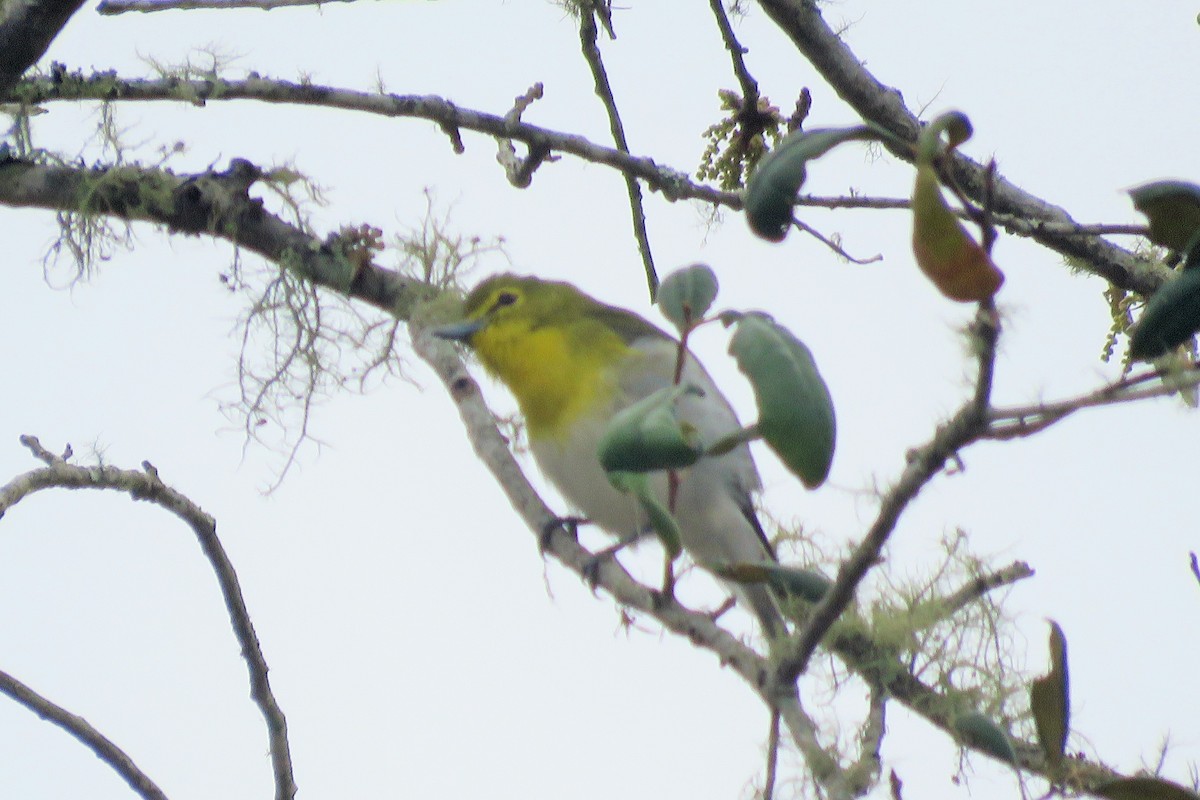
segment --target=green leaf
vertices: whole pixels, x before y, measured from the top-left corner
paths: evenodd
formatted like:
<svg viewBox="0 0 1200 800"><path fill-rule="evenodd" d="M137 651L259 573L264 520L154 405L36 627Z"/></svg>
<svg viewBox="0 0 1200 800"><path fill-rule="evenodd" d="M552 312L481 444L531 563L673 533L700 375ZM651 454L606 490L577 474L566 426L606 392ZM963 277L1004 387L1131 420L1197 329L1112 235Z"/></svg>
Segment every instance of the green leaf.
<svg viewBox="0 0 1200 800"><path fill-rule="evenodd" d="M1200 795L1176 783L1164 779L1152 777L1121 778L1089 789L1089 793L1112 800L1200 800Z"/></svg>
<svg viewBox="0 0 1200 800"><path fill-rule="evenodd" d="M694 327L705 315L715 299L718 289L718 281L712 269L703 264L694 264L669 274L663 281L657 291L656 302L667 319L671 321L682 334Z"/></svg>
<svg viewBox="0 0 1200 800"><path fill-rule="evenodd" d="M721 577L737 583L764 583L787 595L796 596L813 603L819 602L832 586L832 581L816 571L788 567L770 563L740 563L726 566L715 571Z"/></svg>
<svg viewBox="0 0 1200 800"><path fill-rule="evenodd" d="M836 423L832 399L808 348L785 328L766 315L754 313L741 316L730 345L730 352L754 388L759 412L756 427L766 442L790 470L800 478L809 489L821 485L828 475L835 447Z"/></svg>
<svg viewBox="0 0 1200 800"><path fill-rule="evenodd" d="M1016 754L1006 733L990 718L978 712L968 712L955 719L954 726L961 740L966 744L1015 766L1017 763Z"/></svg>
<svg viewBox="0 0 1200 800"><path fill-rule="evenodd" d="M605 471L648 472L680 468L694 464L703 453L703 447L694 428L677 417L675 403L678 398L688 393L699 394L701 390L689 384L661 389L616 414L609 423L599 443L598 456Z"/></svg>
<svg viewBox="0 0 1200 800"><path fill-rule="evenodd" d="M875 128L860 125L854 127L821 129L808 132L797 131L784 138L776 148L763 159L751 177L745 193L745 205L748 222L754 233L771 241L780 242L786 237L793 217L793 206L800 187L806 179L806 166L808 161L821 156L837 145L852 140L884 139L883 133Z"/></svg>
<svg viewBox="0 0 1200 800"><path fill-rule="evenodd" d="M1159 181L1146 184L1129 190L1134 206L1149 219L1149 239L1153 242L1179 252L1186 252L1189 245L1200 231L1200 185L1181 181Z"/></svg>
<svg viewBox="0 0 1200 800"><path fill-rule="evenodd" d="M673 561L683 552L678 525L669 510L661 504L655 496L650 485L650 477L647 473L633 472L609 471L607 476L611 484L621 493L633 494L645 510L649 524L661 541L668 556Z"/></svg>
<svg viewBox="0 0 1200 800"><path fill-rule="evenodd" d="M1033 681L1030 691L1030 703L1040 744L1049 764L1056 769L1060 767L1064 758L1070 720L1069 679L1065 636L1060 626L1052 620L1049 642L1051 666L1049 674Z"/></svg>
<svg viewBox="0 0 1200 800"><path fill-rule="evenodd" d="M1166 283L1150 298L1142 315L1130 338L1130 356L1135 359L1149 360L1169 352L1192 337L1200 328L1200 269L1184 269L1174 279Z"/></svg>

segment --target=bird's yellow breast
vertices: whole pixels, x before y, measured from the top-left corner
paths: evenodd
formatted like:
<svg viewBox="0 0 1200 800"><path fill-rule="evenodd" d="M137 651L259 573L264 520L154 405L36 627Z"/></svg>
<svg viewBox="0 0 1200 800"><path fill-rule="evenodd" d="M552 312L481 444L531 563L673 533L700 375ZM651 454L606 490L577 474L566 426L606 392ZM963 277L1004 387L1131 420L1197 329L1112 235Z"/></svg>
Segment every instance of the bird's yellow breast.
<svg viewBox="0 0 1200 800"><path fill-rule="evenodd" d="M485 367L506 384L516 397L532 438L562 439L581 416L609 408L617 390L616 368L622 359L638 357L619 336L600 325L581 323L568 326L534 326L523 318L495 322L475 334L471 344Z"/></svg>

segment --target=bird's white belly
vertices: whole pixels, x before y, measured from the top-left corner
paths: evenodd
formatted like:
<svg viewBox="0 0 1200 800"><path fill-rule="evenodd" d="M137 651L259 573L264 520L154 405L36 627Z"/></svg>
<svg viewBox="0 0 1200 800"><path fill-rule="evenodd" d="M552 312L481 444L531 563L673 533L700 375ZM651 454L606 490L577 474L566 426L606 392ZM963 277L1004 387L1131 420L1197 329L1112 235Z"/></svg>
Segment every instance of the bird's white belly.
<svg viewBox="0 0 1200 800"><path fill-rule="evenodd" d="M572 509L614 536L624 538L640 533L646 526L646 519L636 499L613 488L600 464L597 450L607 421L596 418L583 418L575 421L569 436L560 439L531 442L530 448L540 469L555 486ZM666 501L666 476L655 476L656 492Z"/></svg>

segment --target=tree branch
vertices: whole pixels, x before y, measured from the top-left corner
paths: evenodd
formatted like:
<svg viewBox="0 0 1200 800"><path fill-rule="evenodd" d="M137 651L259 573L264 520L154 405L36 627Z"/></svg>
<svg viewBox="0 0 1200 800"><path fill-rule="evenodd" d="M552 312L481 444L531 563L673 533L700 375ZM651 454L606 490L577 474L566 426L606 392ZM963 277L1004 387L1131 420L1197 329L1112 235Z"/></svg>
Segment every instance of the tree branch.
<svg viewBox="0 0 1200 800"><path fill-rule="evenodd" d="M48 466L18 476L0 488L0 516L26 496L48 488L85 489L106 489L126 492L136 501L152 502L184 521L193 531L217 578L240 650L248 668L252 698L262 713L267 724L276 791L276 800L291 800L296 792L285 718L270 688L267 666L244 600L236 573L217 537L215 520L183 494L163 483L153 465L144 461L142 471L124 470L105 465L77 466L46 450L34 436L21 436L21 443ZM85 741L84 734L70 728L73 734Z"/></svg>
<svg viewBox="0 0 1200 800"><path fill-rule="evenodd" d="M461 108L438 96L369 93L326 86L269 79L254 75L243 80L121 79L109 72L85 76L60 69L53 75L24 80L4 99L30 104L66 101L186 102L197 106L216 101L241 100L342 109L391 117L425 119L452 133L456 153L463 150L457 131L464 129L493 136L503 141L520 140L543 160L552 152L567 153L588 162L610 167L642 181L671 201L690 199L739 211L743 206L740 194L693 182L686 174L658 164L654 160L593 143L586 138L525 123L509 114L502 116ZM1032 238L1093 239L1102 234L1144 235L1145 225L1081 224L1064 217L1060 219L1029 218L994 210L994 222L1014 234ZM797 198L797 206L833 208L909 209L908 198L828 197L805 195ZM1138 285L1151 291L1172 275L1169 269L1149 268L1137 285L1116 284L1140 292Z"/></svg>
<svg viewBox="0 0 1200 800"><path fill-rule="evenodd" d="M990 409L989 414L989 427L984 438L1002 440L1030 436L1055 424L1082 409L1118 404L1171 395L1200 386L1200 363L1194 363L1185 370L1178 372L1147 371L1136 375L1128 376L1086 394L1060 401L1028 406ZM1144 385L1158 379L1156 384Z"/></svg>
<svg viewBox="0 0 1200 800"><path fill-rule="evenodd" d="M249 162L234 158L228 170L177 175L161 170L131 166L99 167L50 166L18 160L0 162L0 205L42 208L161 224L174 234L204 234L223 239L291 269L308 280L407 319L415 306L438 293L433 286L378 266L368 260L348 257L345 243L335 234L323 241L263 209L261 200L248 196L248 189L255 181L271 177Z"/></svg>
<svg viewBox="0 0 1200 800"><path fill-rule="evenodd" d="M901 513L920 491L962 447L981 436L987 430L987 414L999 327L998 318L991 304L981 304L972 329L978 355L978 375L974 396L946 423L939 427L930 443L910 453L908 465L895 486L883 497L878 515L861 543L839 569L837 579L814 609L806 625L795 638L789 651L778 660L774 680L781 691L787 691L807 668L808 662L823 637L852 600L858 585L870 569L878 563L882 549L895 527Z"/></svg>
<svg viewBox="0 0 1200 800"><path fill-rule="evenodd" d="M0 6L0 96L7 95L23 74L44 55L49 46L76 11L81 7L83 0L8 0Z"/></svg>
<svg viewBox="0 0 1200 800"><path fill-rule="evenodd" d="M166 800L166 796L148 776L142 772L127 754L82 718L53 703L7 673L0 671L0 692L32 711L39 717L54 724L85 745L103 762L108 765L121 776L134 792L146 800Z"/></svg>
<svg viewBox="0 0 1200 800"><path fill-rule="evenodd" d="M608 166L646 182L652 190L661 192L669 201L691 199L741 209L740 196L691 182L686 174L658 164L654 160L593 143L582 136L558 132L502 116L462 108L438 96L371 93L314 84L267 79L254 74L243 80L187 80L174 78L121 80L109 72L86 76L64 73L25 81L4 99L32 104L61 100L169 101L203 105L211 101L248 100L271 103L351 110L394 118L418 118L432 121L444 129L470 130L504 139L517 139L536 149L570 154L590 162Z"/></svg>
<svg viewBox="0 0 1200 800"><path fill-rule="evenodd" d="M822 17L817 3L812 0L759 0L759 4L836 91L864 120L880 125L904 141L915 143L920 121L905 105L899 91L878 81L863 65L863 61L831 30ZM1108 280L1113 284L1148 296L1169 277L1167 268L1124 250L1098 237L1065 236L1035 227L1029 234L1041 244L1065 256L1085 262L1087 270ZM996 214L1036 221L1075 224L1066 211L1024 191L1001 176L994 177L992 208ZM949 162L952 177L975 201L982 204L987 190L986 170L982 165L956 152ZM889 149L900 158L912 161L913 151L889 145Z"/></svg>

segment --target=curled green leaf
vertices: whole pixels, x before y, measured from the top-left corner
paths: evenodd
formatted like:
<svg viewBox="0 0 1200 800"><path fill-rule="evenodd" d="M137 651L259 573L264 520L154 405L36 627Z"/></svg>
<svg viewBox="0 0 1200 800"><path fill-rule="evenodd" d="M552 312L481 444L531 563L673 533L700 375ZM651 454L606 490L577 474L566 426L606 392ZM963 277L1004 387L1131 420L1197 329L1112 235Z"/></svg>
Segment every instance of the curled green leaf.
<svg viewBox="0 0 1200 800"><path fill-rule="evenodd" d="M1149 224L1149 237L1152 242L1184 254L1200 232L1200 185L1181 181L1159 181L1142 185L1129 190L1134 206L1147 217Z"/></svg>
<svg viewBox="0 0 1200 800"><path fill-rule="evenodd" d="M820 157L837 145L851 140L867 140L884 138L884 132L870 126L861 125L845 128L834 128L792 132L777 147L762 160L751 177L745 193L745 208L750 228L760 237L776 242L782 241L786 236L791 224L797 194L806 177L807 161Z"/></svg>
<svg viewBox="0 0 1200 800"><path fill-rule="evenodd" d="M685 394L700 394L701 390L689 383L661 389L614 415L601 438L598 448L599 461L606 471L649 472L686 467L696 462L705 451L696 430L678 417L675 402Z"/></svg>

